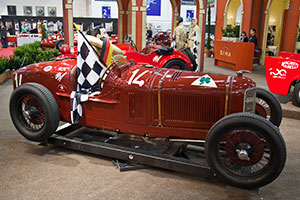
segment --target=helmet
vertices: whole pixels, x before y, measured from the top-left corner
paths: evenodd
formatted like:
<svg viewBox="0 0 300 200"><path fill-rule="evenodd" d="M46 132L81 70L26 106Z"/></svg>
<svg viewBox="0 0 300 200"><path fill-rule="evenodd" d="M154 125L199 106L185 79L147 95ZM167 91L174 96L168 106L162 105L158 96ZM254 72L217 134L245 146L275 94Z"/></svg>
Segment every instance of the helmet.
<svg viewBox="0 0 300 200"><path fill-rule="evenodd" d="M70 46L66 44L65 44L63 45L62 45L61 49L60 49L63 55L64 54L70 54Z"/></svg>

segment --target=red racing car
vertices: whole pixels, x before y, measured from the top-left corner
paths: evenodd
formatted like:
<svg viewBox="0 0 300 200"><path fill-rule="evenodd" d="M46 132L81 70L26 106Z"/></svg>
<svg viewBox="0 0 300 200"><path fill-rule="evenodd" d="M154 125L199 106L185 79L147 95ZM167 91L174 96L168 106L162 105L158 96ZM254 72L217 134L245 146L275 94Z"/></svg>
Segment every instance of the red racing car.
<svg viewBox="0 0 300 200"><path fill-rule="evenodd" d="M115 46L119 47L123 51L128 60L132 59L138 63L147 63L151 65L156 66L160 68L171 68L183 70L194 71L196 70L197 66L196 62L192 54L188 48L181 51L167 46L154 44L150 44L140 51L138 51L133 41L132 40L127 44L119 44Z"/></svg>
<svg viewBox="0 0 300 200"><path fill-rule="evenodd" d="M279 125L272 117L268 120L253 113L264 114L264 110L257 110L257 94L266 94L259 97L271 105L273 101L268 101L268 95L257 88L254 81L239 74L239 76L231 76L184 71L164 68L158 68L151 65L129 62L123 59L107 68L99 82L97 92L89 95L86 102L82 103L82 117L77 125L118 132L116 134L145 135L151 135L151 138L179 138L187 143L201 141L205 143L205 155L210 168L221 179L231 185L244 188L255 188L266 185L276 179L280 174L285 165L286 155L285 143L278 129L274 124ZM79 80L78 75L79 71L76 59L68 58L61 58L54 61L34 64L21 68L14 72L14 90L10 99L10 115L17 130L27 139L35 141L43 141L48 139L56 130L60 121L65 122L71 122L70 108L72 91L76 90ZM270 113L278 116L282 113Z"/></svg>
<svg viewBox="0 0 300 200"><path fill-rule="evenodd" d="M63 34L55 34L48 37L41 41L41 45L44 49L48 49L51 48L51 49L55 48L59 50L60 50L64 43L64 39L62 35ZM114 45L115 44L118 42L118 35L114 34L112 34L111 37L111 41ZM74 35L74 45L77 46L77 37L78 36Z"/></svg>
<svg viewBox="0 0 300 200"><path fill-rule="evenodd" d="M49 36L43 40L41 42L41 47L45 49L51 49L55 48L59 50L60 50L62 46L64 43L64 39L62 35L63 34L55 34L50 36ZM77 41L75 35L74 38L74 45L77 45Z"/></svg>
<svg viewBox="0 0 300 200"><path fill-rule="evenodd" d="M295 105L300 107L300 54L284 52L280 52L278 57L265 57L265 72L268 85L271 92L282 95L288 95L292 87L294 88L293 93L293 102Z"/></svg>

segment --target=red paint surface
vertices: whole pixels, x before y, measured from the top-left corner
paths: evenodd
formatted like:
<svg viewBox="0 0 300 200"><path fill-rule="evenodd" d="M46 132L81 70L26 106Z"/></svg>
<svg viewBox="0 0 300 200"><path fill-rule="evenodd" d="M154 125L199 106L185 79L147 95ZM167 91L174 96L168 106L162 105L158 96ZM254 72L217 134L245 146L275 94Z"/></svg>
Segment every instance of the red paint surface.
<svg viewBox="0 0 300 200"><path fill-rule="evenodd" d="M271 92L278 94L284 95L288 95L290 87L293 81L298 80L300 79L300 54L291 53L285 52L280 52L279 57L266 57L265 60L265 73L268 86Z"/></svg>
<svg viewBox="0 0 300 200"><path fill-rule="evenodd" d="M124 52L125 52L124 56L129 60L133 59L135 62L140 63L147 63L156 67L162 68L169 60L174 59L178 59L182 60L186 63L190 70L192 70L193 66L188 57L182 52L176 49L174 49L173 53L170 55L159 55L154 51L157 49L161 47L162 46L156 45L149 45L143 49L139 52L135 51L133 47L131 45L127 44L118 44L120 45L115 45L117 46Z"/></svg>
<svg viewBox="0 0 300 200"><path fill-rule="evenodd" d="M104 87L99 96L92 97L86 102L82 104L83 108L83 116L79 124L83 126L115 131L117 129L124 133L140 135L149 134L154 137L167 137L198 138L205 139L207 133L209 129L216 121L224 116L225 94L225 85L230 85L230 92L229 113L243 112L243 101L245 89L257 86L252 80L245 77L237 77L213 74L208 74L215 83L217 87L210 87L191 84L206 74L168 69L144 67L140 65L126 65L112 68L104 83ZM14 74L14 80L19 80L20 73L22 76L22 84L29 82L36 82L48 88L55 98L58 103L61 121L70 122L70 109L71 77L75 75L69 71L77 64L76 60L70 59L30 65L17 70ZM158 85L161 81L161 86L162 126L158 126ZM57 73L66 74L60 81L56 79ZM16 81L14 81L14 87L16 87Z"/></svg>

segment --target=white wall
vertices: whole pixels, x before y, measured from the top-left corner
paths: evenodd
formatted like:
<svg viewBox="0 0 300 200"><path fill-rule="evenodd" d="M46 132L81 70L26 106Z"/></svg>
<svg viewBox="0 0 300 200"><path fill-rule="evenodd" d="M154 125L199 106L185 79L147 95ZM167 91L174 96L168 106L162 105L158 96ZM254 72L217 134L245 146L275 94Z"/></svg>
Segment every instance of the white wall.
<svg viewBox="0 0 300 200"><path fill-rule="evenodd" d="M238 8L236 16L236 24L239 25L241 24L241 20L242 14L241 15L242 9L242 5Z"/></svg>
<svg viewBox="0 0 300 200"><path fill-rule="evenodd" d="M24 1L18 0L0 0L0 15L7 15L7 5L15 5L16 7L17 15L22 16L24 15L23 6L32 6L32 16L36 16L36 6L43 6L45 11L45 16L48 16L48 7L56 7L56 16L62 17L63 16L62 11L62 0L28 0ZM88 16L86 2L86 0L73 0L73 13L75 17L81 17Z"/></svg>
<svg viewBox="0 0 300 200"><path fill-rule="evenodd" d="M111 18L118 18L118 7L117 2L106 1L86 0L73 0L73 13L75 17L102 17L102 6L111 6ZM45 16L49 16L48 15L47 7L56 7L57 12L57 16L62 16L62 0L28 0L24 1L16 0L0 0L0 15L7 15L7 5L17 5L17 15L23 15L23 6L32 6L33 16L36 16L35 6L45 6ZM171 4L169 0L161 0L161 16L147 16L147 25L151 24L154 28L159 27L163 30L172 29L171 25L172 21L172 8ZM186 5L181 5L181 11L180 16L184 17L184 22L187 26L190 23L185 20L186 16L186 10L194 10L194 13L196 13L196 6ZM211 8L211 19L213 25L216 18L216 5ZM217 4L217 0L216 0L215 4Z"/></svg>

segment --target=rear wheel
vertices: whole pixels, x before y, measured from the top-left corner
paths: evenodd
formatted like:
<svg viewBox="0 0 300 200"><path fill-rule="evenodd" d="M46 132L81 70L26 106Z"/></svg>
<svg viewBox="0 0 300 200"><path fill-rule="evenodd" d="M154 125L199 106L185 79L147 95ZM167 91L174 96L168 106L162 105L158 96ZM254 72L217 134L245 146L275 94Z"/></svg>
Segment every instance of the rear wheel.
<svg viewBox="0 0 300 200"><path fill-rule="evenodd" d="M196 70L198 65L197 64L194 56L189 48L186 48L181 51L188 57L191 62L193 66L193 69L191 70L195 71Z"/></svg>
<svg viewBox="0 0 300 200"><path fill-rule="evenodd" d="M43 86L39 84L33 83L27 83L15 89L11 96L10 101L10 114L13 122L17 130L26 138L33 141L43 141L49 138L56 130L58 126L59 120L59 113L58 106L55 99L49 90Z"/></svg>
<svg viewBox="0 0 300 200"><path fill-rule="evenodd" d="M300 82L296 84L294 88L292 101L294 105L295 105L299 107L300 107Z"/></svg>
<svg viewBox="0 0 300 200"><path fill-rule="evenodd" d="M220 178L229 184L238 187L250 189L260 187L270 183L278 177L284 167L286 159L286 150L285 143L281 135L275 126L264 118L253 114L245 113L238 113L236 114L228 115L217 122L210 130L207 137L205 147L206 155L209 165L217 175Z"/></svg>
<svg viewBox="0 0 300 200"><path fill-rule="evenodd" d="M282 119L282 109L280 103L276 97L268 91L264 89L260 88L257 88L256 91L257 92L256 97L256 105L255 114L259 115L263 117L272 122L275 126L279 127L281 123Z"/></svg>
<svg viewBox="0 0 300 200"><path fill-rule="evenodd" d="M64 40L58 40L56 43L55 48L59 50L60 52L62 45L63 47L64 41Z"/></svg>
<svg viewBox="0 0 300 200"><path fill-rule="evenodd" d="M176 69L189 71L189 69L187 65L183 60L177 59L171 59L173 60L169 60L163 67L163 68Z"/></svg>

